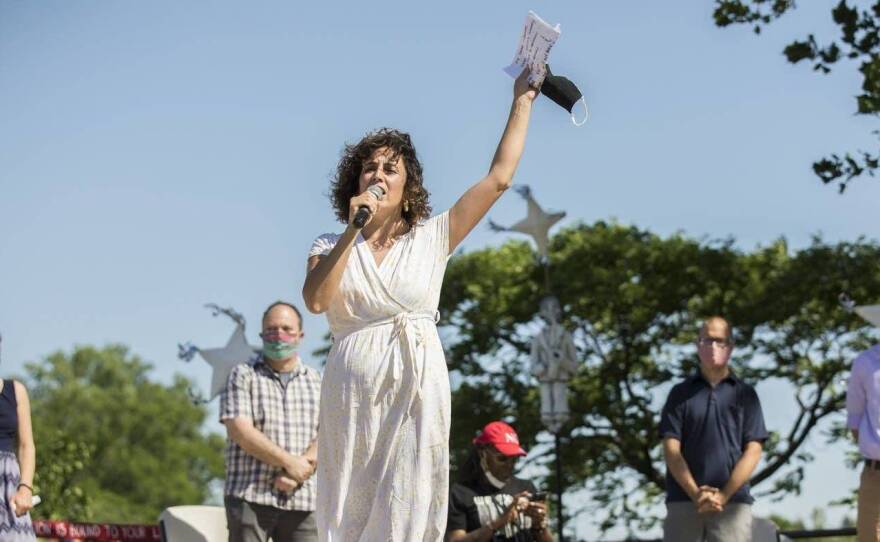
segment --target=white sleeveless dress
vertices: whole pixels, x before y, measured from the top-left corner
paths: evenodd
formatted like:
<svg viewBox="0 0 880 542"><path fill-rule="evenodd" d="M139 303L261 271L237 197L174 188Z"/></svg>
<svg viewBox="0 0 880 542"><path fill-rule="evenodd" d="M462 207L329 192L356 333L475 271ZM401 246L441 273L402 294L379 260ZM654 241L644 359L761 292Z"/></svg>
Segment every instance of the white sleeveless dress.
<svg viewBox="0 0 880 542"><path fill-rule="evenodd" d="M316 513L320 542L440 542L443 538L447 513L448 487L448 445L450 422L450 389L445 357L435 325L440 292L449 250L448 211L424 221L394 243L379 267L363 237L358 235L341 280L340 290L326 313L334 340L323 375L318 436L317 506ZM328 254L340 236L326 233L317 239L308 255Z"/></svg>

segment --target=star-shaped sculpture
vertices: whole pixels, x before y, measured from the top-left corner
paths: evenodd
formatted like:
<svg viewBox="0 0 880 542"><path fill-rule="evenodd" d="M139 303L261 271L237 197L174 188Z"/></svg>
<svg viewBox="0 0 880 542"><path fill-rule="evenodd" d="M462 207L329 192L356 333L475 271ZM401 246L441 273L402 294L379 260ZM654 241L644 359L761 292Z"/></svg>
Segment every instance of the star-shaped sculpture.
<svg viewBox="0 0 880 542"><path fill-rule="evenodd" d="M530 187L526 184L514 188L527 202L527 217L508 227L501 226L490 220L489 224L493 231L511 231L525 234L531 236L535 242L541 259L548 259L549 237L549 229L567 215L565 212L545 212L532 196Z"/></svg>
<svg viewBox="0 0 880 542"><path fill-rule="evenodd" d="M244 318L240 314L229 308L223 309L213 304L205 305L214 311L214 316L223 313L230 317L236 324L235 330L224 348L201 349L191 345L179 345L179 357L188 362L197 354L213 368L209 400L211 400L221 393L225 387L230 373L235 366L242 363L254 363L260 357L260 351L249 344L246 339Z"/></svg>
<svg viewBox="0 0 880 542"><path fill-rule="evenodd" d="M216 397L225 387L229 376L234 366L243 363L252 363L260 353L247 343L244 326L238 325L224 348L201 349L197 352L213 369L210 393L210 399Z"/></svg>

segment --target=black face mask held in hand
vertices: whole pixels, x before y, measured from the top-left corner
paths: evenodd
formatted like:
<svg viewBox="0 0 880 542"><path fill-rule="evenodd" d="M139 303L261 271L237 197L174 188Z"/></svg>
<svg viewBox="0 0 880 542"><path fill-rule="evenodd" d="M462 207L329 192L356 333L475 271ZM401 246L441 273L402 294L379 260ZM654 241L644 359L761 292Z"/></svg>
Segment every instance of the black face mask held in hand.
<svg viewBox="0 0 880 542"><path fill-rule="evenodd" d="M581 126L586 122L589 116L589 111L582 94L575 84L566 77L552 74L549 65L546 65L546 75L540 88L540 92L565 109L571 114L572 121L575 126ZM581 122L577 122L572 111L575 105L579 101L584 103L585 116Z"/></svg>

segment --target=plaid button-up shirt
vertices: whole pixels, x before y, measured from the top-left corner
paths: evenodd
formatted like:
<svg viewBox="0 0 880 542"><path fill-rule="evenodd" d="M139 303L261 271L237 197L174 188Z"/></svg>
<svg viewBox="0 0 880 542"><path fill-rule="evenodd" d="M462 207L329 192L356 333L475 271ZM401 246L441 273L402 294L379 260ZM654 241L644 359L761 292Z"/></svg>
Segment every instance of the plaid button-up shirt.
<svg viewBox="0 0 880 542"><path fill-rule="evenodd" d="M254 427L281 448L295 455L302 455L317 437L320 389L320 374L300 361L292 379L285 386L277 373L262 360L253 365L241 364L234 368L221 395L220 421L242 417L252 420ZM226 471L225 494L250 502L286 510L314 511L316 504L316 483L314 475L290 495L274 489L274 479L282 470L265 463L248 454L234 441L227 439L225 455Z"/></svg>

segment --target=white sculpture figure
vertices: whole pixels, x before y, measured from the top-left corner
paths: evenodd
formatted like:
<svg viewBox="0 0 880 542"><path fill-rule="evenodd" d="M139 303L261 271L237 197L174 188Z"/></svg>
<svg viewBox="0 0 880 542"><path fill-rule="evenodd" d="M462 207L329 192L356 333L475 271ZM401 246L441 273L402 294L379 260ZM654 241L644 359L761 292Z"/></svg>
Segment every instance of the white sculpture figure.
<svg viewBox="0 0 880 542"><path fill-rule="evenodd" d="M566 216L565 212L545 212L532 196L529 185L516 186L515 189L522 197L526 199L528 208L527 217L509 227L503 227L489 220L490 228L494 231L511 231L526 234L533 238L537 246L540 257L544 260L548 259L549 231L553 225Z"/></svg>
<svg viewBox="0 0 880 542"><path fill-rule="evenodd" d="M571 335L561 324L561 310L558 298L546 295L540 302L540 314L547 324L533 340L531 355L531 372L541 383L541 410L542 422L555 434L569 419L568 401L568 383L578 370L577 352Z"/></svg>

